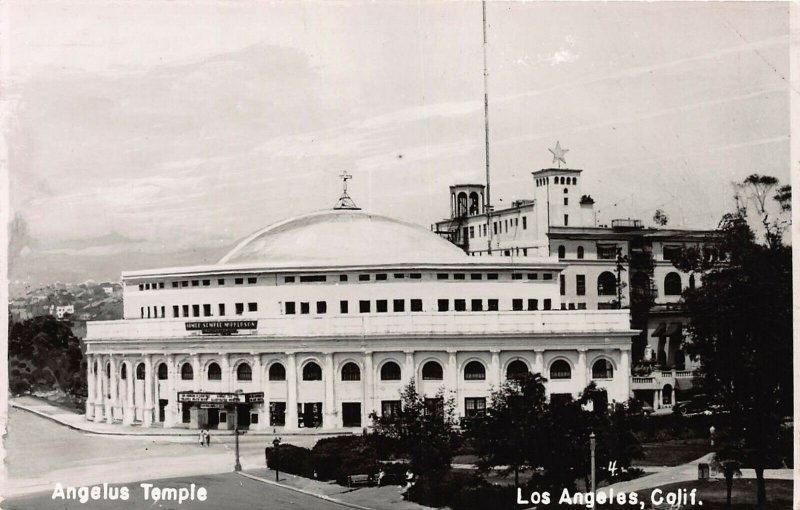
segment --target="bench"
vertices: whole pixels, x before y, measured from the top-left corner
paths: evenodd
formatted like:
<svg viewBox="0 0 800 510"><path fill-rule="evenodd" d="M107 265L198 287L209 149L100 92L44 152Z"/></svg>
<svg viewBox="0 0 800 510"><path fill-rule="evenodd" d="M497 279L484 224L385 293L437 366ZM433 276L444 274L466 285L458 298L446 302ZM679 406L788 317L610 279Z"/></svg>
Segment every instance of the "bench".
<svg viewBox="0 0 800 510"><path fill-rule="evenodd" d="M348 483L348 487L352 487L354 485L361 484L370 485L374 483L372 475L362 474L358 475L349 475L347 478Z"/></svg>

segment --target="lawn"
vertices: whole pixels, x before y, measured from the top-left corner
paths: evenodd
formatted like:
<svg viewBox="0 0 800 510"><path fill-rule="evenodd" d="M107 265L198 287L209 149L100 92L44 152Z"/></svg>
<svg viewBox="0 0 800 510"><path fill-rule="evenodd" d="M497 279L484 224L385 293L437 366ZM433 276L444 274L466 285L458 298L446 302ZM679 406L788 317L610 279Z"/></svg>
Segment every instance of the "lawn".
<svg viewBox="0 0 800 510"><path fill-rule="evenodd" d="M699 458L711 451L708 439L686 439L684 440L672 440L655 443L643 443L642 446L645 456L644 458L634 460L633 465L638 467L645 466L676 466L690 462Z"/></svg>
<svg viewBox="0 0 800 510"><path fill-rule="evenodd" d="M726 509L726 485L724 480L713 480L711 481L694 481L672 484L661 487L665 494L680 489L690 490L697 488L698 500L702 501L702 506L695 506L694 508L706 510ZM792 508L793 480L766 480L766 487L767 503L764 510L783 510ZM756 503L756 481L752 479L734 479L732 495L732 510L748 510L757 508ZM639 494L645 501L649 500L650 491L643 491ZM669 505L661 505L666 509Z"/></svg>

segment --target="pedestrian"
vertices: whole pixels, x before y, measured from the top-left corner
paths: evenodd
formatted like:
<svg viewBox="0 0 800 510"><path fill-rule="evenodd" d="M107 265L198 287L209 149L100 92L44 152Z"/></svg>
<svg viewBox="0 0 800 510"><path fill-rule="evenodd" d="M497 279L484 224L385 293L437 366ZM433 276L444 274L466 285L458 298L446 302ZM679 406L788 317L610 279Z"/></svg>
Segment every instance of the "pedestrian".
<svg viewBox="0 0 800 510"><path fill-rule="evenodd" d="M204 447L205 445L205 430L203 429L201 429L199 433L199 442L201 447Z"/></svg>
<svg viewBox="0 0 800 510"><path fill-rule="evenodd" d="M211 434L210 436L210 431L206 431L205 440L206 447L210 447L210 440Z"/></svg>

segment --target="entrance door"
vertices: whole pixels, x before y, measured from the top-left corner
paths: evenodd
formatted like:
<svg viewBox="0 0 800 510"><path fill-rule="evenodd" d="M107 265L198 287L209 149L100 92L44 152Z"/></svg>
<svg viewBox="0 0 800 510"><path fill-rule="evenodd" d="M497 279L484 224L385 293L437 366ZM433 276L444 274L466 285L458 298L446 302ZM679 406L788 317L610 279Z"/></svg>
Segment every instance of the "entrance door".
<svg viewBox="0 0 800 510"><path fill-rule="evenodd" d="M343 427L361 427L361 403L342 403L342 411Z"/></svg>
<svg viewBox="0 0 800 510"><path fill-rule="evenodd" d="M159 421L163 423L165 420L165 409L168 404L168 400L164 399L159 399L158 403L159 409Z"/></svg>
<svg viewBox="0 0 800 510"><path fill-rule="evenodd" d="M207 409L208 413L208 425L207 423L208 428L216 428L219 423L219 409Z"/></svg>
<svg viewBox="0 0 800 510"><path fill-rule="evenodd" d="M320 427L322 424L322 402L316 402L312 403L303 403L302 424L303 427L310 428Z"/></svg>
<svg viewBox="0 0 800 510"><path fill-rule="evenodd" d="M182 423L190 423L191 421L191 412L192 404L188 403L183 403L182 405L181 403L182 411Z"/></svg>
<svg viewBox="0 0 800 510"><path fill-rule="evenodd" d="M237 424L240 429L242 428L246 429L249 428L251 422L250 417L250 404L245 404L243 405L238 405L236 410L237 414Z"/></svg>

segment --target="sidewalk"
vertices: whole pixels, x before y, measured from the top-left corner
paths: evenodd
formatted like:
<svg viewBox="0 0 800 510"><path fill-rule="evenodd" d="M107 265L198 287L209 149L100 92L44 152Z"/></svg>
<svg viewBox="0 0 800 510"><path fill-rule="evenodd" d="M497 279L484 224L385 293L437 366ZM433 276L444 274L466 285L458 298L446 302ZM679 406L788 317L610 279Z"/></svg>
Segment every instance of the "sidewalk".
<svg viewBox="0 0 800 510"><path fill-rule="evenodd" d="M420 510L430 508L403 499L400 493L400 487L394 485L379 487L372 486L355 488L351 489L334 483L314 480L280 472L280 481L275 483L275 471L263 469L247 470L239 473L243 476L271 485L282 487L360 510Z"/></svg>
<svg viewBox="0 0 800 510"><path fill-rule="evenodd" d="M94 434L125 436L190 436L192 440L196 440L198 430L182 428L163 428L159 423L150 428L146 428L139 425L123 425L119 423L96 422L87 420L84 414L77 414L56 405L40 398L26 396L9 399L9 403L12 407L24 410L54 421L73 429ZM319 438L353 434L353 429L311 429L300 431L285 432L279 429L274 433L270 430L248 430L246 434L241 435L239 440L246 441L247 436L261 436L260 441L264 441L264 436L279 436L285 440L310 437ZM214 436L233 436L233 430L212 430Z"/></svg>

